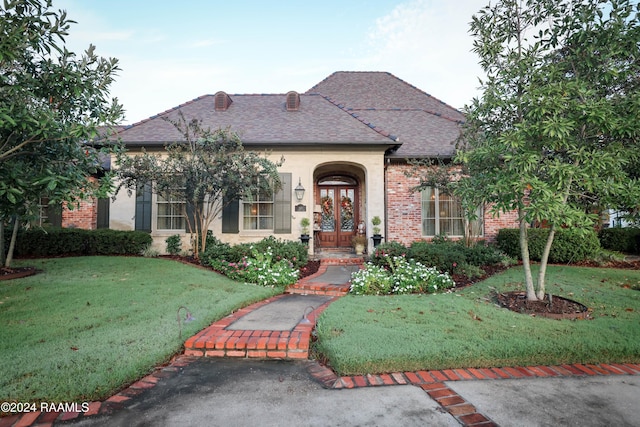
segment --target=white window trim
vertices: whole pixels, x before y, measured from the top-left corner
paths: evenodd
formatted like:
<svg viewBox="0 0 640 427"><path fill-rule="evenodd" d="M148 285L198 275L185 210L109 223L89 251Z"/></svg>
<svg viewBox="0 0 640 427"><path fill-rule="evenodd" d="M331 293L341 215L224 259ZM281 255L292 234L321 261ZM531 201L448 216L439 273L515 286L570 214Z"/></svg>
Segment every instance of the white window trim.
<svg viewBox="0 0 640 427"><path fill-rule="evenodd" d="M172 229L158 228L158 218L159 210L158 194L154 192L152 195L152 229L156 234L163 235L187 234L186 229L185 231L186 225L181 228ZM163 203L170 203L168 202L160 202Z"/></svg>
<svg viewBox="0 0 640 427"><path fill-rule="evenodd" d="M424 205L426 196L425 191L421 191L421 220L420 225L422 237L427 238L432 238L438 236L443 235L440 231L440 190L437 188L431 187L435 197L435 218L431 218L435 221L435 234L433 235L425 234L424 225L424 221L428 218L425 218L425 212ZM479 237L484 237L484 210L481 205L477 210L478 217L478 221L480 221L480 230ZM455 234L447 234L446 237L457 238L465 238L464 234L459 235ZM462 228L464 232L464 217L462 217L463 224ZM456 198L452 196L455 200Z"/></svg>

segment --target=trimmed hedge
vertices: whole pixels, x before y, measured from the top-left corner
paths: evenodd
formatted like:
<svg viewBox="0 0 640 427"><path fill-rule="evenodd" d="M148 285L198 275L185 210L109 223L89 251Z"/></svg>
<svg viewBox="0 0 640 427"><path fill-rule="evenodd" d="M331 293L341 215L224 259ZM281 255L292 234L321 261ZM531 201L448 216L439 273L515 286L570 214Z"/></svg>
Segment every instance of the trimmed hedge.
<svg viewBox="0 0 640 427"><path fill-rule="evenodd" d="M560 229L556 231L549 256L549 262L554 263L565 263L578 262L596 257L601 248L600 243L596 234L595 230ZM519 240L519 229L501 229L498 233L496 240L499 249L514 258L521 259L521 254ZM528 232L530 259L536 261L540 261L549 231L549 229L539 228L530 228Z"/></svg>
<svg viewBox="0 0 640 427"><path fill-rule="evenodd" d="M608 228L600 230L598 237L603 248L614 251L622 252L630 254L640 254L640 228L630 228Z"/></svg>
<svg viewBox="0 0 640 427"><path fill-rule="evenodd" d="M34 256L45 257L69 255L140 255L152 242L152 238L148 233L140 231L123 231L107 229L90 230L63 228L43 229L39 227L25 230L19 230L14 251L16 256Z"/></svg>
<svg viewBox="0 0 640 427"><path fill-rule="evenodd" d="M425 240L415 241L408 248L398 242L387 242L378 246L371 258L371 262L377 266L388 267L390 259L397 256L404 256L426 266L434 267L441 272L458 273L463 269L470 270L470 266L478 267L500 263L505 258L494 246L488 246L481 242L471 247L467 247L458 241L450 241L446 239L435 239L430 242Z"/></svg>

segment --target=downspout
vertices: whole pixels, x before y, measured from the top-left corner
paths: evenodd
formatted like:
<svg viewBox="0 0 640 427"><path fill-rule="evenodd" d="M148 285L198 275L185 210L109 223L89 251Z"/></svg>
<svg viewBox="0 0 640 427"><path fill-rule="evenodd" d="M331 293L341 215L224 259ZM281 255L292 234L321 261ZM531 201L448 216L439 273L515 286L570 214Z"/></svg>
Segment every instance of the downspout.
<svg viewBox="0 0 640 427"><path fill-rule="evenodd" d="M388 190L388 182L387 178L388 176L387 171L390 160L388 157L385 162L383 167L384 173L383 184L384 182L384 242L388 242Z"/></svg>

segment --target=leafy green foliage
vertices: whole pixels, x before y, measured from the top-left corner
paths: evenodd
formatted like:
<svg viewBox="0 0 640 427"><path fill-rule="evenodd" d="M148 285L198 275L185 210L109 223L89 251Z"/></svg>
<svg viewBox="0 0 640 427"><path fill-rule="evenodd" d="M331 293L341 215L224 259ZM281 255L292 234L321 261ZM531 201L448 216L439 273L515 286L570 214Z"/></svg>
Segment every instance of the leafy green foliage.
<svg viewBox="0 0 640 427"><path fill-rule="evenodd" d="M447 273L442 274L435 268L426 266L402 256L390 257L387 263L390 268L384 268L368 262L364 268L352 274L350 293L360 295L377 295L423 293L432 293L451 288L456 285Z"/></svg>
<svg viewBox="0 0 640 427"><path fill-rule="evenodd" d="M640 186L630 166L638 161L640 131L640 80L640 5L632 1L566 0L555 2L536 0L525 2L502 0L481 10L472 19L471 32L474 37L474 49L487 76L482 83L482 94L467 107L467 120L457 159L465 165L465 175L456 187L456 194L471 204L487 203L494 212L517 210L521 224L523 248L527 247L527 223L544 222L550 225L548 249L556 230L562 227L590 228L599 217L593 213L604 208L628 209L640 206ZM528 299L536 299L544 295L545 268L541 270L535 291L527 252L522 249ZM543 251L541 263L546 264L548 253Z"/></svg>
<svg viewBox="0 0 640 427"><path fill-rule="evenodd" d="M55 229L33 228L22 231L18 236L15 251L17 256L34 256L43 257L77 255L140 255L152 242L151 236L147 233L139 231L124 231L105 229L93 230L71 229Z"/></svg>
<svg viewBox="0 0 640 427"><path fill-rule="evenodd" d="M166 251L171 255L177 255L181 253L182 249L182 244L180 235L176 234L168 237L165 239L166 247Z"/></svg>
<svg viewBox="0 0 640 427"><path fill-rule="evenodd" d="M402 256L406 256L409 251L407 247L402 244L398 242L392 241L382 243L376 247L374 253L370 256L370 261L372 264L384 267L389 267L389 260L395 257Z"/></svg>
<svg viewBox="0 0 640 427"><path fill-rule="evenodd" d="M432 266L441 271L452 273L457 266L466 262L466 258L463 245L453 243L445 244L435 244L425 241L416 241L411 244L408 256L425 265Z"/></svg>
<svg viewBox="0 0 640 427"><path fill-rule="evenodd" d="M603 248L610 250L632 254L640 254L640 228L630 228L609 228L601 230L598 235L600 242Z"/></svg>
<svg viewBox="0 0 640 427"><path fill-rule="evenodd" d="M306 246L298 241L290 241L276 238L273 236L269 236L256 243L245 243L232 246L226 243L222 243L213 236L202 258L202 264L208 266L212 265L215 260L224 261L232 263L240 263L243 258L251 257L254 250L264 252L271 251L274 261L286 260L290 262L297 270L308 263L308 251Z"/></svg>
<svg viewBox="0 0 640 427"><path fill-rule="evenodd" d="M0 4L0 106L0 228L4 227L10 218L26 218L35 214L40 197L48 197L50 202L73 204L79 200L91 196L103 196L112 188L109 174L94 182L88 181L88 176L99 174L101 162L106 154L117 150L117 144L101 147L93 143L99 138L99 126L115 125L122 116L122 108L115 99L110 99L109 88L119 70L117 60L98 57L92 45L80 56L65 49L64 40L73 22L68 19L65 12L51 10L51 3L34 0L12 0ZM9 253L6 264L12 260Z"/></svg>
<svg viewBox="0 0 640 427"><path fill-rule="evenodd" d="M293 284L297 281L299 273L288 259L276 259L272 250L269 246L265 251L252 247L250 256L245 256L238 262L229 262L225 260L215 259L210 259L209 264L213 269L223 274L232 279L247 283L257 284L262 286L281 287Z"/></svg>
<svg viewBox="0 0 640 427"><path fill-rule="evenodd" d="M557 263L570 263L593 259L597 256L601 248L597 235L594 230L558 229L556 233L548 258L550 262ZM519 241L519 229L500 229L496 239L498 247L508 255L515 258L519 258L520 254ZM529 242L530 259L537 261L541 260L545 244L549 233L549 229L537 228L528 230Z"/></svg>
<svg viewBox="0 0 640 427"><path fill-rule="evenodd" d="M183 215L187 223L188 229L196 238L192 239L194 245L193 253L196 258L200 258L200 253L206 251L207 233L203 230L208 230L214 219L219 216L225 206L230 203L257 193L266 194L279 190L281 184L277 169L283 161L275 163L255 152L245 151L239 136L228 129L203 129L200 121L194 119L189 121L181 114L178 120L174 121L169 120L183 136L183 140L166 147L166 157L156 153L144 152L138 155L122 153L118 156L118 175L120 182L118 189L125 188L129 191L135 190L140 183L150 183L154 192L168 199L185 200Z"/></svg>

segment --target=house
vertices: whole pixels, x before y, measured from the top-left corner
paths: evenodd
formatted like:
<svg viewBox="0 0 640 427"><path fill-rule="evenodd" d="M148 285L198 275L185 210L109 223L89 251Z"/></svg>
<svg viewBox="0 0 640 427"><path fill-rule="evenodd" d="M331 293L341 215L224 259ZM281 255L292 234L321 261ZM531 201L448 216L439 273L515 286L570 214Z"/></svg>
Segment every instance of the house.
<svg viewBox="0 0 640 427"><path fill-rule="evenodd" d="M229 206L211 227L215 236L232 244L259 240L270 235L289 240L297 240L300 235L300 219L307 217L317 225L310 251L351 246L352 237L361 223L371 237L371 219L376 216L382 219L382 231L386 241L398 241L405 244L439 235L462 237L464 232L462 211L458 202L435 188L416 193L409 191L419 180L405 175L409 167L407 159L428 158L451 158L464 116L457 110L387 72L335 72L304 93L291 92L284 94L228 94L222 91L203 96L135 124L123 128L117 135L131 152L162 150L165 145L182 139L182 135L165 118L176 118L181 112L187 120L200 119L204 128L229 128L240 136L246 149L268 152L272 160L285 159L280 171L283 187L271 200L239 201ZM109 206L109 228L123 230L147 230L153 235L157 249L163 250L167 235L186 234L178 203L162 199L141 188L137 194L128 195L123 189ZM493 240L499 228L515 225L515 218L509 213L497 218L485 216L479 233L487 240Z"/></svg>

